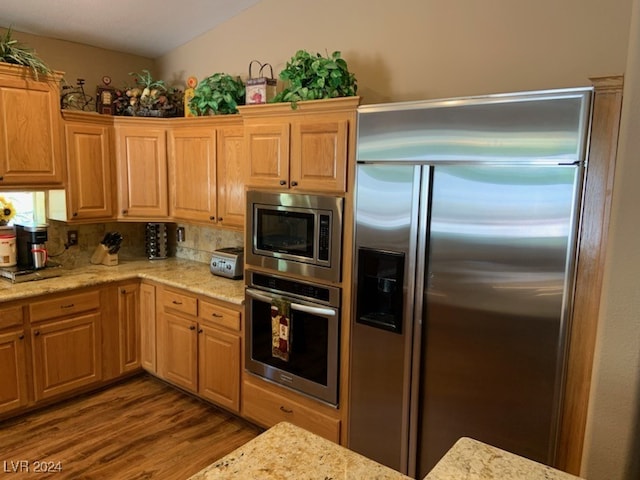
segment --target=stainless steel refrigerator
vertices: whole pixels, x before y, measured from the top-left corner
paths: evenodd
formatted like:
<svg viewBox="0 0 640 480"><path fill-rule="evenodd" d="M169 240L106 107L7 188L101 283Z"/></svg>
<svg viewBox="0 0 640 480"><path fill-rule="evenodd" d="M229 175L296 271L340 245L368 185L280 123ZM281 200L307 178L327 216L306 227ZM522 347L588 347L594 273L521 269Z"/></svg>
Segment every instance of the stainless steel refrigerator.
<svg viewBox="0 0 640 480"><path fill-rule="evenodd" d="M558 90L360 107L358 115L355 222L356 242L350 383L349 448L420 479L429 471L460 436L471 437L544 463L554 463L574 277L574 260L591 112L591 88Z"/></svg>

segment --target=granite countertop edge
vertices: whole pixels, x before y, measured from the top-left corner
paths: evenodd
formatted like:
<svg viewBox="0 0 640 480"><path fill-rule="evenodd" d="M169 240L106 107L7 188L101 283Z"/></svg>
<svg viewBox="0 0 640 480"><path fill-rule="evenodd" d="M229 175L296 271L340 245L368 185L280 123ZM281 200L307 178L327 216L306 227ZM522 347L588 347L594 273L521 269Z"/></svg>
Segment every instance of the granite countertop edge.
<svg viewBox="0 0 640 480"><path fill-rule="evenodd" d="M171 258L160 260L136 259L124 259L116 266L93 265L89 264L63 269L60 276L56 277L14 284L8 280L0 279L0 303L23 300L33 297L128 280L143 279L169 286L241 306L244 302L244 283L242 279L236 280L215 276L210 273L209 264L185 259Z"/></svg>

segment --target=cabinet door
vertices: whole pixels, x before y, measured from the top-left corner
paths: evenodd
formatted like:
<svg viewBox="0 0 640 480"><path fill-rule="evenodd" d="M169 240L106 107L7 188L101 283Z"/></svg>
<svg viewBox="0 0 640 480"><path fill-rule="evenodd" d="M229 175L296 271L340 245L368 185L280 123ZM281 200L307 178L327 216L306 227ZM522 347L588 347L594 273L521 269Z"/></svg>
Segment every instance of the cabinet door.
<svg viewBox="0 0 640 480"><path fill-rule="evenodd" d="M78 220L91 219L107 219L115 217L113 182L113 163L110 145L110 135L108 126L88 125L77 123L66 123L65 128L65 136L67 151L67 162L69 178L68 193L69 203L68 214L70 219Z"/></svg>
<svg viewBox="0 0 640 480"><path fill-rule="evenodd" d="M15 409L27 404L28 400L26 371L25 340L24 332L21 330L0 334L0 414Z"/></svg>
<svg viewBox="0 0 640 480"><path fill-rule="evenodd" d="M31 333L32 337L34 364L35 396L36 401L44 399L85 386L98 382L101 378L100 331L100 313L91 313L67 319L44 323L34 326Z"/></svg>
<svg viewBox="0 0 640 480"><path fill-rule="evenodd" d="M151 219L161 219L168 217L168 197L166 145L165 130L160 128L151 128L143 126L134 127L130 126L117 126L117 157L119 184L119 217L124 218Z"/></svg>
<svg viewBox="0 0 640 480"><path fill-rule="evenodd" d="M246 158L248 163L245 169L247 173L246 183L249 187L288 188L289 184L289 122L281 122L253 124L248 122L245 126L245 144L247 149Z"/></svg>
<svg viewBox="0 0 640 480"><path fill-rule="evenodd" d="M217 184L218 198L218 216L217 220L219 224L230 227L244 228L244 222L246 206L245 201L245 176L243 168L245 158L244 127L226 127L218 129L218 180Z"/></svg>
<svg viewBox="0 0 640 480"><path fill-rule="evenodd" d="M59 185L63 184L61 118L60 113L58 88L55 81L37 81L29 80L30 73L25 68L23 76L15 73L23 70L13 66L9 68L0 66L0 185Z"/></svg>
<svg viewBox="0 0 640 480"><path fill-rule="evenodd" d="M141 364L144 369L150 372L156 373L156 295L155 286L143 283L140 288L140 326Z"/></svg>
<svg viewBox="0 0 640 480"><path fill-rule="evenodd" d="M168 132L169 158L170 205L170 215L177 219L207 222L215 222L217 213L216 198L216 130L212 127L189 127L187 128L176 128Z"/></svg>
<svg viewBox="0 0 640 480"><path fill-rule="evenodd" d="M119 335L119 358L120 374L125 373L139 368L141 364L140 353L140 332L139 305L140 287L138 283L133 283L119 287L118 297Z"/></svg>
<svg viewBox="0 0 640 480"><path fill-rule="evenodd" d="M158 357L158 374L166 380L193 392L197 392L197 334L196 330L197 322L194 320L183 318L165 311L159 317L158 330L160 337L157 353Z"/></svg>
<svg viewBox="0 0 640 480"><path fill-rule="evenodd" d="M302 190L341 193L346 192L346 181L348 146L348 121L344 119L339 120L329 116L305 120L296 121L292 128L292 135L290 177L291 187Z"/></svg>
<svg viewBox="0 0 640 480"><path fill-rule="evenodd" d="M198 332L198 342L199 394L204 397L234 412L239 412L240 374L240 336L224 332L201 323Z"/></svg>

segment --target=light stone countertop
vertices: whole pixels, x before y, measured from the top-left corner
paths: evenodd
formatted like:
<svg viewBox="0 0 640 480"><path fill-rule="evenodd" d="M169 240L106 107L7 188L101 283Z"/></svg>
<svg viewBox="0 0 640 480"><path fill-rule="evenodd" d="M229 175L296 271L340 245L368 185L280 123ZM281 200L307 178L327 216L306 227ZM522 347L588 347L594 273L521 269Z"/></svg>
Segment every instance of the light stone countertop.
<svg viewBox="0 0 640 480"><path fill-rule="evenodd" d="M109 266L88 264L70 269L63 269L61 276L57 277L14 284L4 278L0 278L0 303L90 286L95 286L107 283L138 278L151 280L168 286L187 290L195 294L200 294L234 304L241 305L244 301L244 280L233 280L212 275L208 264L189 260L174 258L168 258L161 260L121 260L118 266Z"/></svg>
<svg viewBox="0 0 640 480"><path fill-rule="evenodd" d="M501 480L505 479L512 480L579 480L579 478L564 472L486 444L470 438L463 437L451 448L423 480Z"/></svg>
<svg viewBox="0 0 640 480"><path fill-rule="evenodd" d="M402 474L319 436L286 422L281 422L191 477L190 480L247 479L274 480L303 480L307 479L358 480L366 479L389 480L411 480Z"/></svg>

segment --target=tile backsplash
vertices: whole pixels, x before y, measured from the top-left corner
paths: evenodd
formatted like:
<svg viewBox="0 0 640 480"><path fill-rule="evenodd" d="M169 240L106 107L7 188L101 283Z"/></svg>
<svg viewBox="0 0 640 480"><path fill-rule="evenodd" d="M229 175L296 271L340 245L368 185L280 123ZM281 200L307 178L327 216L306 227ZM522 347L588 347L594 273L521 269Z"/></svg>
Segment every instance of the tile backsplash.
<svg viewBox="0 0 640 480"><path fill-rule="evenodd" d="M49 220L49 226L47 247L51 259L69 268L76 266L88 264L92 254L107 232L112 231L119 231L123 237L122 245L118 256L124 260L132 258L146 258L145 245L145 223L114 222L79 225L69 225L63 222ZM230 231L217 228L183 224L168 223L168 240L170 256L208 263L214 250L225 247L243 246L243 232ZM65 249L67 234L71 230L78 231L78 245ZM184 241L177 243L176 238L176 227L183 227L185 232Z"/></svg>

